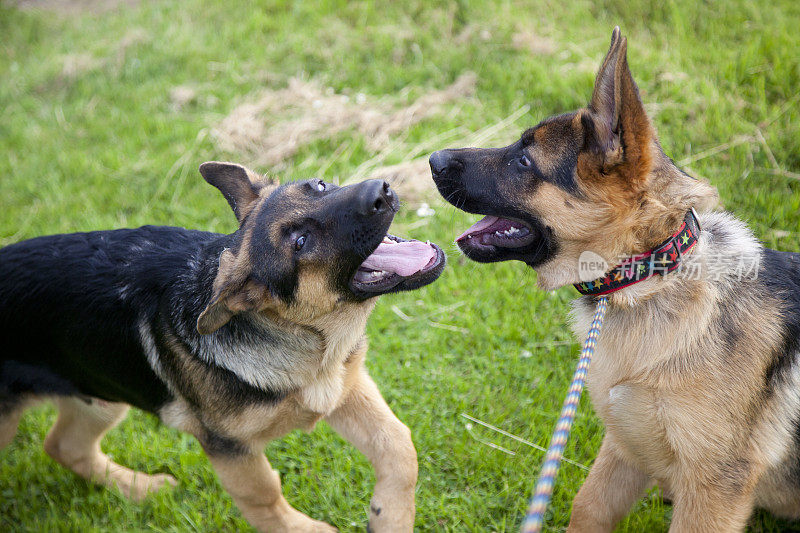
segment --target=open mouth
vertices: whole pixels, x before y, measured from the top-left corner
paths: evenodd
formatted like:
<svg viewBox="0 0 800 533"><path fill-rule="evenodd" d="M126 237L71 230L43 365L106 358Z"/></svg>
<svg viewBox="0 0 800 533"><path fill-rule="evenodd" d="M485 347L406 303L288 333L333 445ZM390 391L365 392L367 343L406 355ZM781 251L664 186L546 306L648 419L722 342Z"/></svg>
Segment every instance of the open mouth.
<svg viewBox="0 0 800 533"><path fill-rule="evenodd" d="M433 282L443 270L445 262L445 253L434 243L403 239L388 233L375 250L362 262L351 281L351 289L358 296L366 297L405 290L412 290Z"/></svg>
<svg viewBox="0 0 800 533"><path fill-rule="evenodd" d="M536 266L546 260L554 252L553 243L548 229L538 224L525 222L518 219L504 218L489 214L469 228L456 239L456 243L466 256L475 261L482 262L494 262L510 260L520 260L532 266Z"/></svg>
<svg viewBox="0 0 800 533"><path fill-rule="evenodd" d="M465 245L473 247L517 248L527 246L535 240L536 236L532 231L530 226L520 221L512 220L489 215L479 221L457 237L456 242L463 250Z"/></svg>

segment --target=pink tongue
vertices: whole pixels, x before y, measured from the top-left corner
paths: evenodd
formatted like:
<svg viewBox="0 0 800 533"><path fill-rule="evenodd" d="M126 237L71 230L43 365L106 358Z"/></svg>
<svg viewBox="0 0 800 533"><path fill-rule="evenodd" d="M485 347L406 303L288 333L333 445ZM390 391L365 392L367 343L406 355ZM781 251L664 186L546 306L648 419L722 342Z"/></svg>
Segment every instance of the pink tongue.
<svg viewBox="0 0 800 533"><path fill-rule="evenodd" d="M500 219L497 217L489 215L480 220L455 239L457 241L462 240L468 236L468 235L477 233L491 226L496 223Z"/></svg>
<svg viewBox="0 0 800 533"><path fill-rule="evenodd" d="M410 241L391 244L381 243L375 251L362 263L361 268L377 271L381 270L395 273L401 276L409 276L425 268L435 256L435 250L431 245L417 241Z"/></svg>

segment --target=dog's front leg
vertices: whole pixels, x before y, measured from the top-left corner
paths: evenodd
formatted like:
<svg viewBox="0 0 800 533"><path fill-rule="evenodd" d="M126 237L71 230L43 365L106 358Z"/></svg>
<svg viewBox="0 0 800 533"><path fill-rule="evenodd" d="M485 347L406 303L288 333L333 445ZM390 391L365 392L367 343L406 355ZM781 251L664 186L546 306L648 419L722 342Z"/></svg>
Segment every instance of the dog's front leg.
<svg viewBox="0 0 800 533"><path fill-rule="evenodd" d="M393 414L363 366L358 372L356 382L340 405L326 419L331 426L365 455L374 467L376 474L376 484L370 506L369 530L376 532L407 532L413 529L415 510L414 494L417 477L417 456L408 428Z"/></svg>
<svg viewBox="0 0 800 533"><path fill-rule="evenodd" d="M676 489L673 502L673 515L670 529L670 533L723 533L744 531L754 506L752 488L746 488L750 483L748 474L744 472L737 472L733 466L730 471L720 473L704 483L697 483L698 472L705 474L702 467L696 467L683 478L695 481Z"/></svg>
<svg viewBox="0 0 800 533"><path fill-rule="evenodd" d="M290 506L283 496L278 473L272 469L264 454L260 452L250 452L230 454L206 452L223 485L233 498L246 520L258 530L264 532L322 532L327 533L337 531L333 526L312 519Z"/></svg>
<svg viewBox="0 0 800 533"><path fill-rule="evenodd" d="M607 434L586 480L573 501L571 520L568 529L568 533L590 533L611 532L614 527L626 514L648 485L648 476L637 468L624 460L617 450L611 438Z"/></svg>

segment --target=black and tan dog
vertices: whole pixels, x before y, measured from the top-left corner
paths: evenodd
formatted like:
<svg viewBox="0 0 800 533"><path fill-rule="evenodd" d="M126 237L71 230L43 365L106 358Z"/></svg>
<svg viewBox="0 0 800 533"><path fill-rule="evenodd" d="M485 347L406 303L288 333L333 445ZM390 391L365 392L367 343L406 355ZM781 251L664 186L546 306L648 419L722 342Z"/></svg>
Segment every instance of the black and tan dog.
<svg viewBox="0 0 800 533"><path fill-rule="evenodd" d="M409 431L393 414L364 368L366 321L380 294L418 288L435 280L444 268L445 256L437 246L387 235L399 201L386 182L373 180L342 188L316 179L276 187L240 165L211 162L200 166L203 177L223 193L241 224L236 233L225 235L167 227L151 227L39 237L0 249L0 335L4 341L0 363L0 449L12 440L23 408L40 398L55 397L60 414L44 445L53 459L85 478L114 487L135 500L175 480L169 476L138 473L112 462L100 449L101 436L124 417L129 404L158 415L167 424L196 436L225 486L249 522L262 531L327 531L333 529L293 509L282 496L279 479L262 452L265 443L295 428L310 429L323 418L366 455L375 468L377 481L371 504L370 525L374 531L411 531L414 519L417 458Z"/></svg>
<svg viewBox="0 0 800 533"><path fill-rule="evenodd" d="M536 270L538 285L547 290L574 283L584 295L574 305L574 333L581 339L587 334L597 295L606 294L610 305L588 376L588 386L595 409L605 423L606 435L593 468L573 504L570 531L610 531L651 483L658 483L673 499L672 531L742 531L754 507L762 507L787 517L800 518L800 254L764 249L745 225L726 212L712 212L717 194L711 187L682 173L662 151L626 62L626 41L615 28L609 51L598 73L589 107L545 120L505 148L444 150L433 154L430 160L435 182L446 200L471 213L488 215L456 240L466 256L481 262L521 259ZM581 254L591 251L614 268L590 281L581 277Z"/></svg>

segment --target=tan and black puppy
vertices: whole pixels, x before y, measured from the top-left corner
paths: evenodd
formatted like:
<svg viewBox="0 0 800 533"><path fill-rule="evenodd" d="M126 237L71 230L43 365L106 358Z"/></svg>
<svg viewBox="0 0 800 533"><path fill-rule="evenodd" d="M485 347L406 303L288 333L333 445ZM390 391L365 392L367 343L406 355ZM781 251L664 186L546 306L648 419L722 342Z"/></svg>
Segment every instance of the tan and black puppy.
<svg viewBox="0 0 800 533"><path fill-rule="evenodd" d="M522 260L536 270L539 286L548 290L574 283L583 296L574 303L574 333L585 339L598 295L608 295L609 308L588 375L588 387L595 409L606 425L606 435L593 468L574 501L569 531L611 531L650 484L658 483L674 502L671 531L742 531L754 507L763 507L785 517L800 517L800 254L765 250L744 224L727 213L710 211L716 204L716 192L708 185L685 174L663 153L628 67L625 40L615 28L609 51L598 73L590 104L583 110L549 118L523 133L519 141L505 148L444 150L433 154L430 160L435 182L443 196L460 209L487 216L456 239L464 254L477 261ZM598 263L606 266L585 277Z"/></svg>
<svg viewBox="0 0 800 533"><path fill-rule="evenodd" d="M263 454L264 444L296 428L309 430L322 418L366 455L375 468L377 481L370 507L370 525L373 531L412 531L417 460L409 430L393 415L363 365L367 347L364 327L378 295L417 288L436 280L445 265L445 255L437 246L387 235L399 199L384 181L373 180L341 188L317 179L277 186L237 164L210 162L199 167L204 178L223 193L241 224L236 233L225 235L168 227L153 227L38 237L0 249L0 335L5 342L0 354L0 449L11 441L24 408L39 399L54 398L60 414L45 442L45 450L58 462L86 478L119 489L133 500L176 480L165 474L149 475L116 464L99 450L102 435L122 419L130 404L158 415L166 424L195 435L246 519L261 531L326 531L334 529L293 509L282 496L279 478Z"/></svg>

